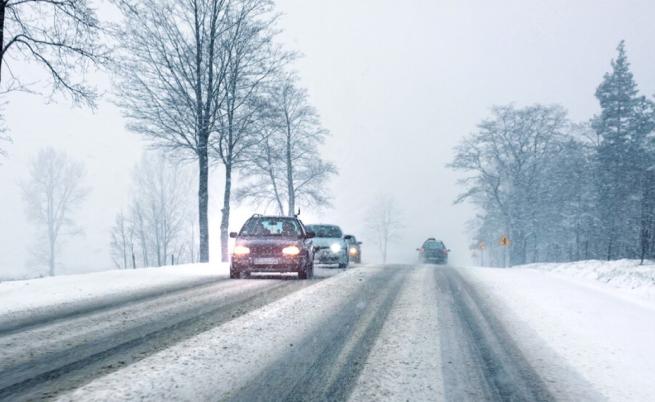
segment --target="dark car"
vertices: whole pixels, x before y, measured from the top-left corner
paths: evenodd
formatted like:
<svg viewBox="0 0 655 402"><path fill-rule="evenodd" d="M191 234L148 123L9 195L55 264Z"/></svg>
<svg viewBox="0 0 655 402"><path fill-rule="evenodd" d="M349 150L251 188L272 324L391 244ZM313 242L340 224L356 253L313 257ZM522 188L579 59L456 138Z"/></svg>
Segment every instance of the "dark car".
<svg viewBox="0 0 655 402"><path fill-rule="evenodd" d="M421 248L417 249L419 253L419 260L423 263L448 264L448 254L450 250L446 248L445 244L441 241L434 238L428 238L423 244Z"/></svg>
<svg viewBox="0 0 655 402"><path fill-rule="evenodd" d="M314 254L311 239L315 235L311 232L307 231L301 221L295 217L254 215L244 223L239 233L232 232L229 236L236 239L230 267L230 278L248 277L252 272L275 273L294 272L298 274L299 279L307 279L313 277L313 262Z"/></svg>
<svg viewBox="0 0 655 402"><path fill-rule="evenodd" d="M347 245L341 229L338 225L324 224L312 224L307 226L307 229L315 234L313 241L314 248L316 253L315 257L316 263L323 264L338 265L339 268L347 268L349 263L349 258L347 250Z"/></svg>
<svg viewBox="0 0 655 402"><path fill-rule="evenodd" d="M357 263L361 263L361 246L362 242L357 240L354 235L345 235L344 238L346 242L350 261Z"/></svg>

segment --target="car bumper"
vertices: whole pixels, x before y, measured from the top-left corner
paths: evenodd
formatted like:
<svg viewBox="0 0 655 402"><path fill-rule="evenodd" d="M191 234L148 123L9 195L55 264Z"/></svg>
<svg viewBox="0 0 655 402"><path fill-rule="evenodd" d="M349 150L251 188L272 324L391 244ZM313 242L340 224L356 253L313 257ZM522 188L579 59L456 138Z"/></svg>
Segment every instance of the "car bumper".
<svg viewBox="0 0 655 402"><path fill-rule="evenodd" d="M314 262L320 264L336 264L343 263L346 259L342 253L336 254L328 250L322 251L316 253L314 257Z"/></svg>
<svg viewBox="0 0 655 402"><path fill-rule="evenodd" d="M423 262L428 263L442 264L446 264L447 262L447 258L433 257L423 257Z"/></svg>
<svg viewBox="0 0 655 402"><path fill-rule="evenodd" d="M281 273L288 272L301 272L304 267L304 259L294 259L280 258L280 262L273 264L268 263L266 264L256 264L253 258L246 259L233 259L230 268L232 272L243 272L247 273L256 272Z"/></svg>

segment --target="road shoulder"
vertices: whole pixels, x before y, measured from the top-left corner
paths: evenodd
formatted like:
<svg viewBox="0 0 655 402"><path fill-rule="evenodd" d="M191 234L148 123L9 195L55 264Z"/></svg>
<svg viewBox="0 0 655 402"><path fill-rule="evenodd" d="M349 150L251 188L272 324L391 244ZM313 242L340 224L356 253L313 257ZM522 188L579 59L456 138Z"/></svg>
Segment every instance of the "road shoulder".
<svg viewBox="0 0 655 402"><path fill-rule="evenodd" d="M533 270L476 268L462 270L465 277L476 289L487 305L493 306L497 316L512 335L520 348L559 400L603 400L641 401L655 399L655 387L651 373L655 372L655 345L652 341L655 330L655 316L653 310L586 286L579 285L547 273Z"/></svg>

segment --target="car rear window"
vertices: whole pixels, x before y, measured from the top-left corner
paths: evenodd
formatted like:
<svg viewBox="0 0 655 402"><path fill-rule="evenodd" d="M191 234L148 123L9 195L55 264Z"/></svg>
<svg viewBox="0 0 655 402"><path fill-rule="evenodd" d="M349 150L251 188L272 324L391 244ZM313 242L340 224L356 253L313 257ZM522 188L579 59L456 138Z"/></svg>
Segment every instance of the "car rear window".
<svg viewBox="0 0 655 402"><path fill-rule="evenodd" d="M297 220L290 218L281 218L260 217L249 219L244 225L240 233L241 236L271 236L294 237L300 236L302 233L300 224Z"/></svg>
<svg viewBox="0 0 655 402"><path fill-rule="evenodd" d="M337 226L327 225L307 225L307 230L315 233L316 237L323 238L338 238L342 237L342 233L341 229Z"/></svg>
<svg viewBox="0 0 655 402"><path fill-rule="evenodd" d="M436 241L426 241L423 246L423 248L428 249L441 249L445 248L444 244L442 242Z"/></svg>

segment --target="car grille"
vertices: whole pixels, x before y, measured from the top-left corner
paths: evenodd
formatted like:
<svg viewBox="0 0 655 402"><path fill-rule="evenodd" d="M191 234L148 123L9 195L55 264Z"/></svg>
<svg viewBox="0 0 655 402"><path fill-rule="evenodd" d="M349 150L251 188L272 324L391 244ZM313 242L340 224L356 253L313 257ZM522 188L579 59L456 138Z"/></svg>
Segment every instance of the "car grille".
<svg viewBox="0 0 655 402"><path fill-rule="evenodd" d="M277 246L260 245L256 246L250 246L250 256L267 257L278 256L282 255L282 248Z"/></svg>

